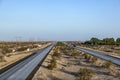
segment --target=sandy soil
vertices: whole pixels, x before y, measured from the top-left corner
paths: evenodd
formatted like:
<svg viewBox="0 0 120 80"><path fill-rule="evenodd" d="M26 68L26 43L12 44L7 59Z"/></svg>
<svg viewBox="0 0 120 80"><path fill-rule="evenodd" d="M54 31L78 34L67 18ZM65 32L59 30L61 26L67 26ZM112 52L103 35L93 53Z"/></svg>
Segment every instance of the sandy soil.
<svg viewBox="0 0 120 80"><path fill-rule="evenodd" d="M53 52L52 50L45 60L42 65L39 69L35 75L32 80L75 80L77 78L76 74L77 74L79 69L82 68L87 68L91 69L94 73L94 74L91 80L120 80L120 78L117 78L119 77L115 74L114 73L113 71L116 70L114 71L118 70L116 71L120 70L120 68L116 66L111 66L112 69L107 69L100 66L106 61L100 59L96 59L98 60L94 63L95 64L91 63L85 59L84 58L82 54L84 54L83 52L79 52L79 55L72 57L65 54L61 53L62 54L60 58L57 58L57 67L52 70L49 70L47 67L50 62L51 58L52 60L51 56L53 53Z"/></svg>
<svg viewBox="0 0 120 80"><path fill-rule="evenodd" d="M32 53L27 52L29 53L18 54L14 55L9 56L11 57L6 57L5 60L7 61L3 62L0 62L0 69L15 62L18 60L23 58L31 54Z"/></svg>
<svg viewBox="0 0 120 80"><path fill-rule="evenodd" d="M31 54L35 51L43 48L47 46L48 45L50 44L47 44L42 46L41 47L32 49L29 51L25 51L13 53L9 54L12 56L6 57L5 56L5 61L4 62L0 62L0 69L2 69L2 68L15 62Z"/></svg>

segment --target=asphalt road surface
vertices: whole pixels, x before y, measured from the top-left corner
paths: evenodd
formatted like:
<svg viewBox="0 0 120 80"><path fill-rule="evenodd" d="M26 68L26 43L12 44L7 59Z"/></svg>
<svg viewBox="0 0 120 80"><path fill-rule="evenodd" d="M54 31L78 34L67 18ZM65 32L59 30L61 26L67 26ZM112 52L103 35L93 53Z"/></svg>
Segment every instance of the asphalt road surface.
<svg viewBox="0 0 120 80"><path fill-rule="evenodd" d="M120 66L120 58L118 58L108 55L104 54L104 53L91 50L84 48L79 47L75 45L74 47L73 43L71 46L71 44L67 44L66 42L63 43L78 50L85 52L89 54L100 58L105 60L110 61L115 64Z"/></svg>
<svg viewBox="0 0 120 80"><path fill-rule="evenodd" d="M36 66L37 65L42 61L47 54L52 48L54 45L53 43L52 45L51 45L48 47L44 49L39 51L34 55L30 57L19 63L13 67L1 74L0 75L0 80L25 80L34 69Z"/></svg>
<svg viewBox="0 0 120 80"><path fill-rule="evenodd" d="M116 64L120 66L120 59L118 58L113 57L100 52L95 51L83 48L77 47L73 47L79 50L87 53L100 58L108 61L112 61L115 65Z"/></svg>

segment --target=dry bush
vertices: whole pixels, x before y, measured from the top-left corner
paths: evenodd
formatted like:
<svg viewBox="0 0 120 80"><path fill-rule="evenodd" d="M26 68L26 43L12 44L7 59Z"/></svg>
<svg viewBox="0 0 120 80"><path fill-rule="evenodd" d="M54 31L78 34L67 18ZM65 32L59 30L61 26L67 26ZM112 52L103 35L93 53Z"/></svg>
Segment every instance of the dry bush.
<svg viewBox="0 0 120 80"><path fill-rule="evenodd" d="M80 53L75 49L73 49L72 52L71 56L76 56Z"/></svg>
<svg viewBox="0 0 120 80"><path fill-rule="evenodd" d="M77 75L77 79L75 80L91 80L91 79L93 75L93 71L91 69L85 68L80 68Z"/></svg>
<svg viewBox="0 0 120 80"><path fill-rule="evenodd" d="M51 56L56 57L60 57L62 55L60 53L62 52L58 49L60 48L56 46L53 50L53 55Z"/></svg>
<svg viewBox="0 0 120 80"><path fill-rule="evenodd" d="M56 69L56 60L53 56L52 59L53 60L51 60L49 65L48 66L47 65L48 69L53 70L55 67Z"/></svg>
<svg viewBox="0 0 120 80"><path fill-rule="evenodd" d="M85 53L83 55L85 59L87 59L89 61L91 57L91 56Z"/></svg>
<svg viewBox="0 0 120 80"><path fill-rule="evenodd" d="M28 47L20 47L22 48L18 48L17 51L24 51L28 49Z"/></svg>
<svg viewBox="0 0 120 80"><path fill-rule="evenodd" d="M117 75L120 79L120 71L117 71L116 73L116 77Z"/></svg>
<svg viewBox="0 0 120 80"><path fill-rule="evenodd" d="M93 56L94 57L91 57L90 61L91 63L95 63L97 61L97 57Z"/></svg>
<svg viewBox="0 0 120 80"><path fill-rule="evenodd" d="M59 57L60 57L61 54L57 51L55 51L52 56Z"/></svg>
<svg viewBox="0 0 120 80"><path fill-rule="evenodd" d="M3 55L4 54L12 52L12 50L11 50L7 47L3 47L2 50Z"/></svg>
<svg viewBox="0 0 120 80"><path fill-rule="evenodd" d="M6 62L5 58L3 57L5 56L0 56L0 62Z"/></svg>
<svg viewBox="0 0 120 80"><path fill-rule="evenodd" d="M107 61L103 63L102 66L104 68L108 68L109 69L112 64L112 62L111 61Z"/></svg>
<svg viewBox="0 0 120 80"><path fill-rule="evenodd" d="M56 46L63 46L65 45L61 42L57 42Z"/></svg>
<svg viewBox="0 0 120 80"><path fill-rule="evenodd" d="M8 57L12 56L12 54L7 54L7 58Z"/></svg>

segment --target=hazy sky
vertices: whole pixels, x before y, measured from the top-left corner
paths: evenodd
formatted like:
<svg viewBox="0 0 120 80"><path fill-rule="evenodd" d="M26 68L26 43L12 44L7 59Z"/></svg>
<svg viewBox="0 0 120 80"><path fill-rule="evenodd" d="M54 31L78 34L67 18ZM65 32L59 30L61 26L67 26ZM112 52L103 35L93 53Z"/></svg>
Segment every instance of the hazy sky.
<svg viewBox="0 0 120 80"><path fill-rule="evenodd" d="M115 37L120 37L120 0L0 0L0 40L13 40L18 39L19 36L23 40L33 39L38 40L86 40L92 37L104 38L105 37L112 37L117 38Z"/></svg>

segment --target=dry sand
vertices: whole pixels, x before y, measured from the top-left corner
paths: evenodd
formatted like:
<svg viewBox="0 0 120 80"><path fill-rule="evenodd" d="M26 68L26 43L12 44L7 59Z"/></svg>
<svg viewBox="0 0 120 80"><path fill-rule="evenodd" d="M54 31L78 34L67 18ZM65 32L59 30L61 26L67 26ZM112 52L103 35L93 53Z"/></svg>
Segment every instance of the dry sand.
<svg viewBox="0 0 120 80"><path fill-rule="evenodd" d="M120 80L120 78L119 78L115 75L109 70L101 67L101 64L104 63L104 60L98 59L96 63L94 64L91 63L87 61L82 57L84 56L80 54L79 56L73 57L63 54L62 55L61 57L57 59L57 67L55 69L51 70L50 71L47 67L51 59L51 58L52 50L45 60L39 69L36 73L32 80L74 80L76 79L76 75L79 69L82 68L88 68L93 70L94 74L92 78L92 80ZM113 68L115 68L114 66ZM118 71L118 68L117 69Z"/></svg>
<svg viewBox="0 0 120 80"><path fill-rule="evenodd" d="M47 44L43 45L40 47L32 49L29 51L25 51L13 53L11 53L11 56L7 57L5 57L5 61L4 62L0 62L0 69L4 68L4 67L9 65L27 56L31 54L35 51L39 50L49 45L50 44Z"/></svg>

